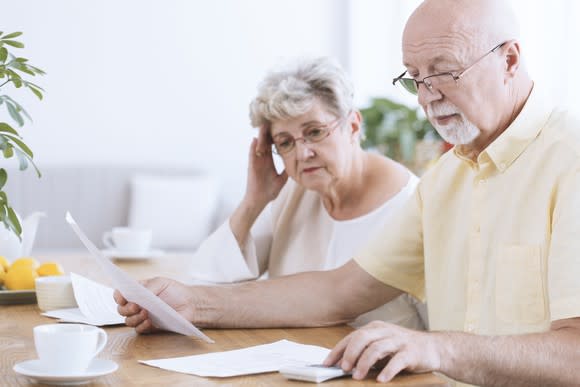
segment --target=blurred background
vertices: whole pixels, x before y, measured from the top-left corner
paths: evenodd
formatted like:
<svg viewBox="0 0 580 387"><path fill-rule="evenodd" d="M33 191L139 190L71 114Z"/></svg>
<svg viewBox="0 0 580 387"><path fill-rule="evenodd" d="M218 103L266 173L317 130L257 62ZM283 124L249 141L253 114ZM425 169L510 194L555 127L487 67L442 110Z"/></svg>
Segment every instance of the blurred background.
<svg viewBox="0 0 580 387"><path fill-rule="evenodd" d="M181 0L107 0L93 1L53 0L49 1L14 0L2 2L1 30L5 32L21 31L26 48L14 50L48 73L34 80L45 89L45 98L40 102L28 91L2 89L23 105L32 117L19 131L35 154L35 162L42 171L61 167L146 168L184 168L207 172L218 181L229 207L234 206L244 192L248 145L257 132L249 125L248 106L264 73L285 58L303 55L328 55L336 57L353 77L357 105L375 117L372 130L378 133L367 145L385 152L393 152L393 141L403 138L405 149L390 153L413 165L415 157L424 157L418 170L429 161L431 149L419 151L428 155L417 156L417 144L428 131L414 99L390 84L392 78L402 72L400 41L405 20L420 0L223 0L203 1ZM547 85L552 97L576 110L580 83L580 55L576 41L580 33L580 2L571 0L534 1L512 0L521 21L523 53L536 80ZM396 110L394 119L377 118L377 113L388 115L390 109ZM4 108L0 112L0 121L10 120ZM2 166L9 167L16 161L2 159ZM19 197L12 198L16 210ZM29 168L24 174L35 175Z"/></svg>

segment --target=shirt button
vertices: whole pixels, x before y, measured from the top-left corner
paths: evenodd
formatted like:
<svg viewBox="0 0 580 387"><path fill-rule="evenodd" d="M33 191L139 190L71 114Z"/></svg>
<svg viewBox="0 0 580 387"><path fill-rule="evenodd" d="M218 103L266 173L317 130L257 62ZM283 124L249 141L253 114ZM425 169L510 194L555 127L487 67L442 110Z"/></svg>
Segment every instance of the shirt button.
<svg viewBox="0 0 580 387"><path fill-rule="evenodd" d="M468 324L467 327L467 331L470 332L474 332L475 328L474 324Z"/></svg>
<svg viewBox="0 0 580 387"><path fill-rule="evenodd" d="M503 169L507 168L506 167L506 163L505 162L501 162L500 164L500 168Z"/></svg>

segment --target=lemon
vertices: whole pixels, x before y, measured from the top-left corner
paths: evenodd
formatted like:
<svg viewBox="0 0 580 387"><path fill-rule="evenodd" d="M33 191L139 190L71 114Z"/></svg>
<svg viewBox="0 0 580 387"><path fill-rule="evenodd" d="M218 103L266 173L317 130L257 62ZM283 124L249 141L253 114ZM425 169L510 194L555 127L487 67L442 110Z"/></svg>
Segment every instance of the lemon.
<svg viewBox="0 0 580 387"><path fill-rule="evenodd" d="M64 271L61 265L55 262L48 262L41 264L39 268L36 271L39 276L56 276L63 275Z"/></svg>
<svg viewBox="0 0 580 387"><path fill-rule="evenodd" d="M12 290L20 290L35 289L35 278L39 277L34 269L30 266L24 266L22 265L18 267L11 267L5 276L5 285L7 289Z"/></svg>
<svg viewBox="0 0 580 387"><path fill-rule="evenodd" d="M15 268L22 267L29 267L33 270L35 270L40 266L38 261L35 259L31 257L22 257L15 260L10 267L8 271L9 271Z"/></svg>
<svg viewBox="0 0 580 387"><path fill-rule="evenodd" d="M0 285L1 287L4 283L6 274L5 270L1 265L0 268Z"/></svg>
<svg viewBox="0 0 580 387"><path fill-rule="evenodd" d="M5 272L6 271L7 271L10 266L10 262L3 256L0 256L0 266L2 266Z"/></svg>

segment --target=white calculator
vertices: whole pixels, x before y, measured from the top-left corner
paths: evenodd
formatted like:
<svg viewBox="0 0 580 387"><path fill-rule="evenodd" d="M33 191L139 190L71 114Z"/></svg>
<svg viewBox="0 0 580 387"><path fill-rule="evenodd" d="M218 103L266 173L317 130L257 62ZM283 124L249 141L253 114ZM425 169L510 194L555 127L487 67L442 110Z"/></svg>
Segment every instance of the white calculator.
<svg viewBox="0 0 580 387"><path fill-rule="evenodd" d="M343 371L339 366L327 366L316 364L312 365L292 366L283 367L279 371L282 375L289 379L305 381L318 383L335 378L341 377L346 375L350 375L352 373Z"/></svg>

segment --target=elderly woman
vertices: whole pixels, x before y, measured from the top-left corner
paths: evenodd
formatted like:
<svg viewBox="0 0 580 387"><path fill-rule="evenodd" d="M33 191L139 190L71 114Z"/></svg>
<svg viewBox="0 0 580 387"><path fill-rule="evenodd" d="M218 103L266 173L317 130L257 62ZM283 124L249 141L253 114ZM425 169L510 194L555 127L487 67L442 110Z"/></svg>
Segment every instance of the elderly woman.
<svg viewBox="0 0 580 387"><path fill-rule="evenodd" d="M418 179L403 166L385 157L365 151L360 146L362 123L360 114L353 105L353 88L344 71L327 57L297 62L286 69L270 72L260 85L257 97L251 102L250 111L252 125L259 128L259 135L250 146L247 185L245 196L231 217L201 245L192 263L192 275L198 279L216 282L231 282L256 279L267 273L270 278L306 271L335 269L348 261L381 227L412 193ZM417 329L424 327L415 302L408 296L401 297L358 318L354 325L359 325L372 319L381 319ZM280 157L284 167L283 173L277 173L273 157Z"/></svg>

